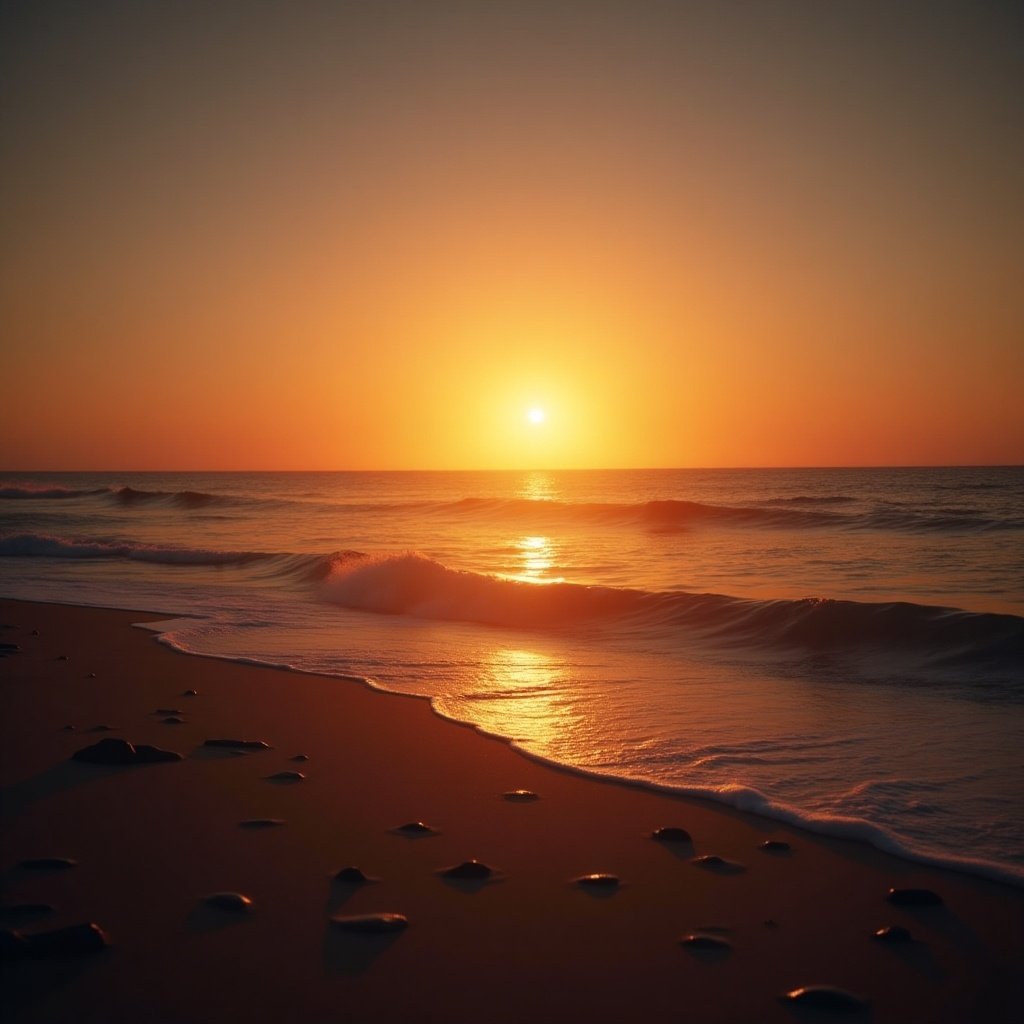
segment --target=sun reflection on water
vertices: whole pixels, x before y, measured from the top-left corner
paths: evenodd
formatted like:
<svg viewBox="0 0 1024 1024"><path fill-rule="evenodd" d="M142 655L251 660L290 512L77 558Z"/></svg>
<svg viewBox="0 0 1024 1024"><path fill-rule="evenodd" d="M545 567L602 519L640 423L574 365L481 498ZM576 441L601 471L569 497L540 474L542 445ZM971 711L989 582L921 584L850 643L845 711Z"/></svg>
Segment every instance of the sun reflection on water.
<svg viewBox="0 0 1024 1024"><path fill-rule="evenodd" d="M490 655L483 668L479 689L467 696L472 702L471 720L485 731L509 737L539 752L551 751L570 740L578 725L578 716L567 696L568 668L561 660L538 651L516 648L497 648Z"/></svg>

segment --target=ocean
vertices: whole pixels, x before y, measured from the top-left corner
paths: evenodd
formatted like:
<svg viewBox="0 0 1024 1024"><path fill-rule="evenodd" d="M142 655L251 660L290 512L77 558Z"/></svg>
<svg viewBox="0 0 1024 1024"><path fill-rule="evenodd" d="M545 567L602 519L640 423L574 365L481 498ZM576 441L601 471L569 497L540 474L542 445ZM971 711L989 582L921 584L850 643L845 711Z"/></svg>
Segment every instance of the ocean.
<svg viewBox="0 0 1024 1024"><path fill-rule="evenodd" d="M1024 466L983 468L339 473L0 473L0 596L156 611L164 620L150 626L164 643L186 651L365 680L374 687L428 697L439 714L505 738L532 756L582 771L702 796L822 832L858 838L903 856L1024 884Z"/></svg>

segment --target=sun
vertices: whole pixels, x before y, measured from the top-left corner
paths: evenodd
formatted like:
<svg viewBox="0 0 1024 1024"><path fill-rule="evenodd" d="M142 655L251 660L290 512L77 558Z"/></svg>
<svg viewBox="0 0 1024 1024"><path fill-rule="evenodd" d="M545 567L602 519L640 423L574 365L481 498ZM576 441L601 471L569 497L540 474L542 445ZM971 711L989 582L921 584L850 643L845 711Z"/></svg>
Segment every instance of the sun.
<svg viewBox="0 0 1024 1024"><path fill-rule="evenodd" d="M536 407L531 407L526 414L526 418L531 424L538 425L542 424L546 419L546 413L542 408Z"/></svg>

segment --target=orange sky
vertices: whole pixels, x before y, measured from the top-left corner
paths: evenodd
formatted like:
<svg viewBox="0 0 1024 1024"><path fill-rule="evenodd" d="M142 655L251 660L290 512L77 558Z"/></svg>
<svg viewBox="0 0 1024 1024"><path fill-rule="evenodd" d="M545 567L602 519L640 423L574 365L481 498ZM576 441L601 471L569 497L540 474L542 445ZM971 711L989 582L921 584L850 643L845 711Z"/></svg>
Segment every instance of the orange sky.
<svg viewBox="0 0 1024 1024"><path fill-rule="evenodd" d="M0 17L4 158L0 462L5 469L293 469L954 464L1024 462L1024 325L1020 14L1013 4L600 1L240 3L6 4ZM547 410L544 425L526 422L531 405Z"/></svg>

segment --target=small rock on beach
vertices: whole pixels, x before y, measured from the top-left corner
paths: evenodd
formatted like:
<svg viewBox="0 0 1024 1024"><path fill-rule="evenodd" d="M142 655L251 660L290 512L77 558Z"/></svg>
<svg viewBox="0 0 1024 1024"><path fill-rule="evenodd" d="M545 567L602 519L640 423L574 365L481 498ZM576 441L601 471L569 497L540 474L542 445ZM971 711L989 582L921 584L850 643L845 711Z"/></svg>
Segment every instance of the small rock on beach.
<svg viewBox="0 0 1024 1024"><path fill-rule="evenodd" d="M336 882L348 884L362 884L375 880L365 874L359 867L353 866L346 866L337 871L333 877Z"/></svg>
<svg viewBox="0 0 1024 1024"><path fill-rule="evenodd" d="M888 944L904 944L914 941L910 931L904 927L897 925L890 925L878 929L873 933L872 938L877 941Z"/></svg>
<svg viewBox="0 0 1024 1024"><path fill-rule="evenodd" d="M585 888L614 889L620 885L620 879L615 874L599 873L592 873L579 876L572 880L578 885Z"/></svg>
<svg viewBox="0 0 1024 1024"><path fill-rule="evenodd" d="M651 833L651 838L656 841L670 843L675 842L684 843L688 843L692 842L692 838L689 832L685 828L674 826L659 827Z"/></svg>
<svg viewBox="0 0 1024 1024"><path fill-rule="evenodd" d="M107 738L77 751L72 755L72 759L80 762L104 765L124 765L145 764L180 761L184 758L179 753L143 744L136 746L126 740L118 738Z"/></svg>
<svg viewBox="0 0 1024 1024"><path fill-rule="evenodd" d="M78 861L71 858L61 857L42 857L22 860L19 865L21 868L31 870L65 870L78 866Z"/></svg>
<svg viewBox="0 0 1024 1024"><path fill-rule="evenodd" d="M44 932L26 934L16 931L4 933L3 948L5 955L14 958L44 959L81 956L100 952L110 944L101 927L90 922Z"/></svg>
<svg viewBox="0 0 1024 1024"><path fill-rule="evenodd" d="M504 800L511 802L533 802L540 799L539 795L531 790L523 789L515 789L502 794Z"/></svg>
<svg viewBox="0 0 1024 1024"><path fill-rule="evenodd" d="M943 905L943 898L933 890L922 888L890 888L886 897L888 902L893 905L918 907Z"/></svg>
<svg viewBox="0 0 1024 1024"><path fill-rule="evenodd" d="M229 891L224 891L211 894L203 898L203 902L207 905L218 909L235 913L248 913L253 907L253 902L251 898L241 893Z"/></svg>
<svg viewBox="0 0 1024 1024"><path fill-rule="evenodd" d="M788 991L781 997L783 1001L794 1005L822 1011L841 1012L861 1011L867 1008L866 1000L842 988L824 985L813 985L801 987Z"/></svg>
<svg viewBox="0 0 1024 1024"><path fill-rule="evenodd" d="M480 881L492 878L495 872L490 866L475 859L472 859L440 870L439 874L446 878L459 880L474 881Z"/></svg>
<svg viewBox="0 0 1024 1024"><path fill-rule="evenodd" d="M423 837L437 834L437 830L421 821L412 821L396 827L391 830L394 832L409 837Z"/></svg>

